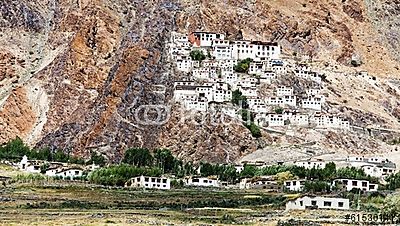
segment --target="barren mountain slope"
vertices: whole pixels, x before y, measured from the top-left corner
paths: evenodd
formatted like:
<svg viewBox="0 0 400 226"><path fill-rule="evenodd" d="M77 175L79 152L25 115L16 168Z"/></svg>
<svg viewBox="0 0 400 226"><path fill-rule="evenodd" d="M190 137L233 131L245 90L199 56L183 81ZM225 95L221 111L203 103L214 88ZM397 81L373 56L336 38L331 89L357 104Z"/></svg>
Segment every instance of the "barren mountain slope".
<svg viewBox="0 0 400 226"><path fill-rule="evenodd" d="M141 123L135 115L141 116L140 105L169 105L173 79L178 77L166 59L164 44L172 31L208 30L226 32L230 37L279 41L287 55L311 55L321 69L326 71L330 85L328 101L335 103L338 109L348 106L355 109L348 113L356 119L364 116L383 120L355 121L358 126L369 126L377 123L385 127L399 129L398 121L400 114L398 99L399 91L396 81L389 83L384 78L398 79L398 63L395 59L398 52L397 38L398 24L391 18L397 18L398 10L394 1L379 0L372 3L359 0L275 0L271 1L263 0L246 1L226 0L207 1L167 0L140 1L136 0L67 0L63 1L47 0L34 1L20 0L6 0L0 2L0 143L19 136L34 146L49 146L85 156L91 151L98 151L105 154L112 160L119 160L125 148L133 146L166 147L183 157L198 160L202 159L217 162L233 161L248 153L282 139L265 133L262 139L256 141L238 121L225 128L211 125L207 120L203 126L177 124L176 114L164 125L149 125ZM365 82L347 78L345 74L336 72L353 72L350 63L352 57L361 58L363 64L356 70L367 70L373 75L382 79L380 87L373 87ZM165 85L168 89L165 95L156 92L153 85ZM356 96L347 91L356 85Z"/></svg>

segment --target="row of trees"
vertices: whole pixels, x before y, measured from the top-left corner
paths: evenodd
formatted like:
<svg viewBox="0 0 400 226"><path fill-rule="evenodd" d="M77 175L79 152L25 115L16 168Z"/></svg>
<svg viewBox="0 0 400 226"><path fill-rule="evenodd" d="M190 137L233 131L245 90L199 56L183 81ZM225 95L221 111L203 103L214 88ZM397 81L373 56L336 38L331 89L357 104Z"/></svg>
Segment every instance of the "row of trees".
<svg viewBox="0 0 400 226"><path fill-rule="evenodd" d="M188 175L192 175L195 171L195 169L191 162L184 163L183 161L178 159L173 156L170 150L166 149L156 149L152 155L149 150L145 148L132 148L127 150L126 151L122 163L128 164L137 167L143 167L148 168L155 167L160 169L162 173L170 173L175 175L181 177Z"/></svg>
<svg viewBox="0 0 400 226"><path fill-rule="evenodd" d="M10 141L6 144L4 146L0 146L0 159L12 161L20 161L25 154L29 159L50 161L59 162L66 162L74 164L89 164L93 163L100 165L104 165L106 161L104 157L93 152L90 160L86 161L82 158L76 157L65 153L61 150L50 150L49 148L37 149L32 149L27 146L23 142L19 137L15 139Z"/></svg>

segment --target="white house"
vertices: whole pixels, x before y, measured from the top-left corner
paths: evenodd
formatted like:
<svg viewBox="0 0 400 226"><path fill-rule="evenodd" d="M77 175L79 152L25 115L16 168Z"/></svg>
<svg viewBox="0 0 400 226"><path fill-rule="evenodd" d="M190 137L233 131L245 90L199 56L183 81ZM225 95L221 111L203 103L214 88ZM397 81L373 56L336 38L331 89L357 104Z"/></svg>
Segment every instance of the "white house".
<svg viewBox="0 0 400 226"><path fill-rule="evenodd" d="M189 110L192 110L202 112L207 112L208 110L208 102L206 98L199 98L196 100L184 100L183 103L184 107Z"/></svg>
<svg viewBox="0 0 400 226"><path fill-rule="evenodd" d="M55 173L55 176L60 177L64 179L72 179L80 177L84 176L83 175L83 169L79 167L66 167L59 170L59 171ZM47 175L47 172L46 173Z"/></svg>
<svg viewBox="0 0 400 226"><path fill-rule="evenodd" d="M303 167L307 169L317 168L322 169L324 169L326 165L326 162L320 159L314 159L316 160L308 159L310 160L305 160L297 161L293 164L300 167Z"/></svg>
<svg viewBox="0 0 400 226"><path fill-rule="evenodd" d="M308 97L306 98L301 100L302 106L302 108L307 109L311 109L317 111L321 111L322 107L322 103L321 98L317 97Z"/></svg>
<svg viewBox="0 0 400 226"><path fill-rule="evenodd" d="M305 181L306 180L287 180L289 181L284 181L284 186L287 190L292 191L302 191L304 187Z"/></svg>
<svg viewBox="0 0 400 226"><path fill-rule="evenodd" d="M209 32L205 32L199 31L201 32L193 32L193 33L189 35L189 40L192 44L193 45L199 47L211 47L213 43L214 40L224 40L226 35L217 33Z"/></svg>
<svg viewBox="0 0 400 226"><path fill-rule="evenodd" d="M311 117L311 123L314 123L317 129L318 128L326 128L339 129L348 130L350 129L350 125L349 121L340 117L334 115L322 114L315 114L315 115Z"/></svg>
<svg viewBox="0 0 400 226"><path fill-rule="evenodd" d="M186 186L192 186L209 187L219 187L219 181L216 179L209 178L203 177L197 177L195 178L188 178L184 181Z"/></svg>
<svg viewBox="0 0 400 226"><path fill-rule="evenodd" d="M383 178L392 174L395 174L396 172L396 166L391 164L366 164L360 167L362 168L366 175L367 175L380 178Z"/></svg>
<svg viewBox="0 0 400 226"><path fill-rule="evenodd" d="M269 97L267 103L269 105L275 105L282 106L286 105L294 107L298 106L297 105L297 97L293 95L292 96L288 96L274 97Z"/></svg>
<svg viewBox="0 0 400 226"><path fill-rule="evenodd" d="M308 126L309 124L309 116L306 114L299 114L295 113L291 115L290 115L288 119L289 119L289 123L292 125L299 126Z"/></svg>
<svg viewBox="0 0 400 226"><path fill-rule="evenodd" d="M196 63L189 57L187 56L178 56L178 58L176 60L176 65L178 70L184 72L189 73L194 67Z"/></svg>
<svg viewBox="0 0 400 226"><path fill-rule="evenodd" d="M172 32L171 35L171 39L170 41L174 43L188 43L189 41L188 36L185 34L174 32Z"/></svg>
<svg viewBox="0 0 400 226"><path fill-rule="evenodd" d="M125 187L148 188L151 189L156 189L167 190L171 188L170 183L170 179L165 177L153 177L145 176L141 175L143 176L131 178L127 183L126 181Z"/></svg>
<svg viewBox="0 0 400 226"><path fill-rule="evenodd" d="M27 156L25 154L19 164L19 169L30 173L40 173L41 171L40 167L41 165L39 161L32 160L28 160Z"/></svg>
<svg viewBox="0 0 400 226"><path fill-rule="evenodd" d="M297 200L290 201L286 203L286 210L304 210L308 208L329 209L346 210L350 209L350 204L349 199L340 198L322 197L319 196L315 197L305 196L303 197L295 199Z"/></svg>
<svg viewBox="0 0 400 226"><path fill-rule="evenodd" d="M289 96L293 95L293 88L291 87L282 86L278 87L276 91L276 95L279 97L284 96Z"/></svg>
<svg viewBox="0 0 400 226"><path fill-rule="evenodd" d="M250 63L249 68L249 72L247 73L251 74L256 75L261 75L263 74L265 70L264 65L262 62L254 62Z"/></svg>
<svg viewBox="0 0 400 226"><path fill-rule="evenodd" d="M232 41L232 58L241 60L244 59L249 58L253 59L260 58L279 58L281 53L281 51L280 46L276 43L271 43L256 41L247 41L244 40L240 41Z"/></svg>
<svg viewBox="0 0 400 226"><path fill-rule="evenodd" d="M272 191L278 191L282 188L281 187L275 179L274 177L268 176L264 176L262 177L248 178L244 178L240 181L239 185L239 189L264 189Z"/></svg>
<svg viewBox="0 0 400 226"><path fill-rule="evenodd" d="M195 86L181 86L179 85L175 87L174 94L174 100L178 102L180 102L186 99L196 100L198 95L198 93L196 90L197 87Z"/></svg>
<svg viewBox="0 0 400 226"><path fill-rule="evenodd" d="M178 86L195 86L195 82L193 81L175 81L174 84L174 88Z"/></svg>
<svg viewBox="0 0 400 226"><path fill-rule="evenodd" d="M294 71L296 76L301 78L314 81L318 83L321 83L322 81L321 77L318 73L310 71L311 70L297 69Z"/></svg>
<svg viewBox="0 0 400 226"><path fill-rule="evenodd" d="M230 90L218 89L214 91L214 94L213 101L220 103L230 101L232 98L232 92Z"/></svg>
<svg viewBox="0 0 400 226"><path fill-rule="evenodd" d="M256 87L246 87L238 86L239 91L241 92L243 96L250 97L254 97L258 96L258 91Z"/></svg>
<svg viewBox="0 0 400 226"><path fill-rule="evenodd" d="M194 78L200 79L202 80L206 80L210 78L211 78L211 72L210 74L211 69L209 68L201 67L203 68L194 69L192 70L192 74Z"/></svg>
<svg viewBox="0 0 400 226"><path fill-rule="evenodd" d="M213 55L217 60L228 60L232 58L232 51L229 40L218 40L216 39L212 41Z"/></svg>
<svg viewBox="0 0 400 226"><path fill-rule="evenodd" d="M285 121L283 115L279 114L268 114L267 120L269 128L270 127L280 127L285 126Z"/></svg>
<svg viewBox="0 0 400 226"><path fill-rule="evenodd" d="M377 191L378 189L378 184L370 183L369 181L365 180L346 179L337 179L333 181L332 185L334 186L338 184L340 184L344 186L344 189L345 187L347 191L351 191L353 189L359 189L363 191Z"/></svg>
<svg viewBox="0 0 400 226"><path fill-rule="evenodd" d="M383 178L389 175L393 174L397 172L396 168L396 164L392 162L385 158L379 157L372 157L354 156L350 156L352 157L347 157L346 162L350 164L350 166L359 168L363 169L363 170L367 175L380 178Z"/></svg>
<svg viewBox="0 0 400 226"><path fill-rule="evenodd" d="M264 83L271 84L271 82L275 79L276 79L277 76L275 72L273 71L266 71L262 73L259 78L260 82L260 83Z"/></svg>

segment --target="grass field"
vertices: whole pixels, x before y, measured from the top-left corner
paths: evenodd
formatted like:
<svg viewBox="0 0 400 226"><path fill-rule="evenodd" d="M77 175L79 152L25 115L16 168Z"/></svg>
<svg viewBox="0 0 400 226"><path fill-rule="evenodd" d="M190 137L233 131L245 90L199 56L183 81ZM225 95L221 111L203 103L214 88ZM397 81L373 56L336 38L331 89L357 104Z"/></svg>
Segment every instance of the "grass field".
<svg viewBox="0 0 400 226"><path fill-rule="evenodd" d="M296 195L289 195L263 192L262 190L247 191L239 190L200 189L196 188L176 189L166 191L137 189L139 190L100 186L79 182L72 182L49 179L38 178L26 175L0 185L0 225L135 225L268 225L277 225L278 220L286 220L292 218L305 219L312 221L326 222L322 224L328 226L327 222L341 223L346 212L329 211L285 212L285 204L288 198L292 198ZM11 168L0 165L0 175L16 178L19 173Z"/></svg>

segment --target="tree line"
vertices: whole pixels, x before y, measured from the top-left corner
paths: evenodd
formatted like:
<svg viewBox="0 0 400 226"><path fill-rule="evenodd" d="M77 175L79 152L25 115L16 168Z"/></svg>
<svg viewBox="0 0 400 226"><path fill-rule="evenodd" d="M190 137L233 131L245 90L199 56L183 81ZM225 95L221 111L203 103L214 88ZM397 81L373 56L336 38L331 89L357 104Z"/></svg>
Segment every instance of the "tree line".
<svg viewBox="0 0 400 226"><path fill-rule="evenodd" d="M25 154L29 159L36 160L40 160L52 162L61 162L75 164L90 164L94 163L102 166L106 164L106 160L103 156L96 153L92 153L90 159L86 161L82 158L70 155L70 154L58 149L54 150L50 150L49 148L36 149L32 149L25 144L21 139L17 137L4 145L0 147L0 159L3 160L16 161L20 161Z"/></svg>

